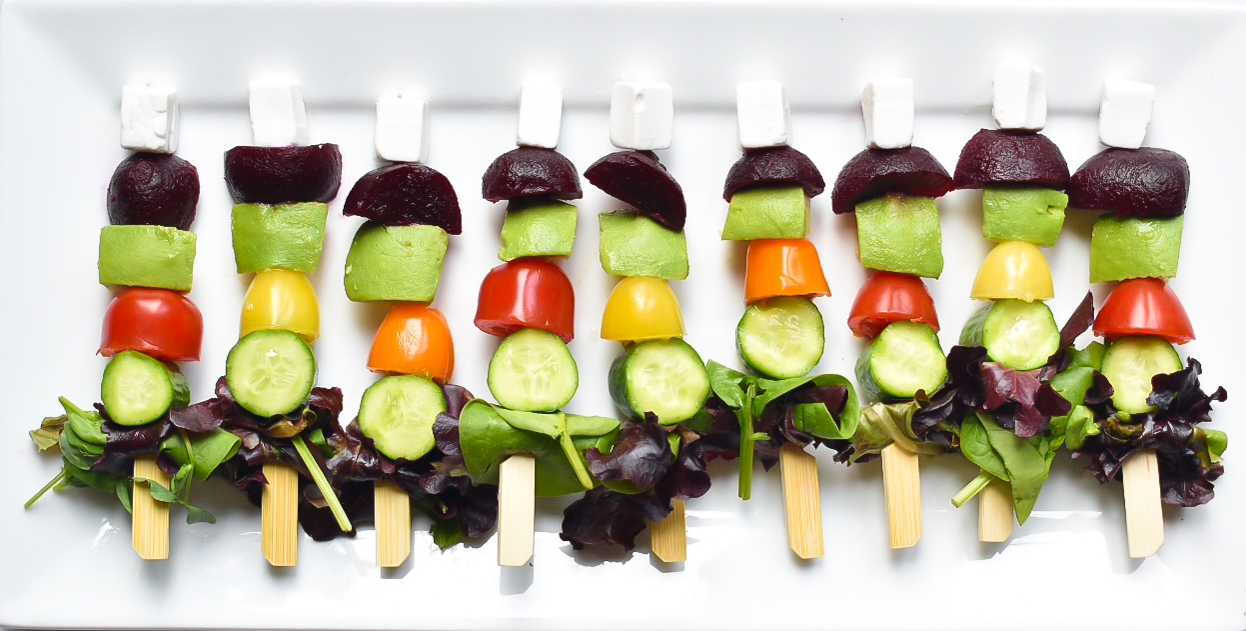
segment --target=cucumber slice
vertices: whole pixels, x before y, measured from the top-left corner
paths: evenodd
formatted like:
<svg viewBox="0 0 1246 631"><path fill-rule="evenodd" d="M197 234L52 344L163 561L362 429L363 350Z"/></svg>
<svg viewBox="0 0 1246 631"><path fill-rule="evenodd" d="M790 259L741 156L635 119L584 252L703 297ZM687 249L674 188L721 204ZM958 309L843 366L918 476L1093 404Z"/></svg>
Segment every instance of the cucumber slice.
<svg viewBox="0 0 1246 631"><path fill-rule="evenodd" d="M380 452L393 459L415 460L429 452L435 444L432 428L438 414L447 410L443 391L437 384L424 377L413 375L396 375L382 378L366 389L362 396L358 422L359 430L374 442Z"/></svg>
<svg viewBox="0 0 1246 631"><path fill-rule="evenodd" d="M1043 366L1060 347L1060 331L1050 310L1042 301L1026 301L1014 299L1003 299L987 305L972 316L962 332L960 344L971 346L984 346L991 359L1015 370L1030 370Z"/></svg>
<svg viewBox="0 0 1246 631"><path fill-rule="evenodd" d="M808 373L821 359L825 344L824 325L820 312L810 299L803 297L778 297L749 306L738 324L736 333L738 350L748 366L758 373L777 379L801 377Z"/></svg>
<svg viewBox="0 0 1246 631"><path fill-rule="evenodd" d="M616 405L627 415L633 418L643 418L646 412L652 412L663 425L675 424L691 418L701 410L710 393L710 384L704 362L693 348L681 339L673 338L668 340L652 340L638 343L629 347L615 359L609 372L608 380L610 393Z"/></svg>
<svg viewBox="0 0 1246 631"><path fill-rule="evenodd" d="M113 356L104 370L101 391L101 399L110 418L119 425L132 426L147 424L161 418L171 407L185 407L189 402L189 388L185 376L156 359L134 350L127 350Z"/></svg>
<svg viewBox="0 0 1246 631"><path fill-rule="evenodd" d="M226 382L233 397L243 408L257 415L267 417L287 414L296 410L305 403L315 380L316 364L311 348L299 334L285 329L267 329L251 332L241 338L228 354L226 364Z"/></svg>
<svg viewBox="0 0 1246 631"><path fill-rule="evenodd" d="M869 401L883 401L912 398L919 390L931 395L947 381L946 357L935 332L928 324L909 321L899 321L889 324L870 344L860 358L856 367L856 375L864 397Z"/></svg>
<svg viewBox="0 0 1246 631"><path fill-rule="evenodd" d="M1151 336L1122 337L1108 346L1103 359L1102 371L1115 390L1111 401L1118 410L1131 414L1150 412L1156 409L1147 402L1152 392L1152 376L1176 372L1184 368L1181 359L1173 345L1162 338Z"/></svg>
<svg viewBox="0 0 1246 631"><path fill-rule="evenodd" d="M515 410L533 412L547 412L557 410L568 403L578 388L578 367L564 342L555 334L540 329L526 328L510 334L499 345L490 361L488 372L488 385L496 401L503 407Z"/></svg>

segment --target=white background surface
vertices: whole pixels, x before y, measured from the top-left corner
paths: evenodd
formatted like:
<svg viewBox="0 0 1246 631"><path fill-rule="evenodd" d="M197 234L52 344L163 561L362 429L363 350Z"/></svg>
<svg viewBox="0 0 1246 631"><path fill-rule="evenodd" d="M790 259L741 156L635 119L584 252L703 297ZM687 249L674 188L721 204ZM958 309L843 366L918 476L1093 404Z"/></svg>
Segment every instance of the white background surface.
<svg viewBox="0 0 1246 631"><path fill-rule="evenodd" d="M0 14L0 375L6 409L0 417L0 625L36 627L556 628L881 629L1239 629L1246 626L1246 559L1240 522L1246 503L1239 465L1243 342L1241 158L1246 13L1199 4L951 4L930 8L914 3L696 3L66 2L9 0ZM564 499L539 503L535 565L514 571L496 567L494 540L438 553L417 517L413 560L393 573L374 568L372 531L322 545L303 539L297 568L274 571L259 554L259 512L215 480L196 489L220 523L186 526L174 510L171 561L143 564L130 549L128 516L113 498L85 490L47 496L29 511L20 504L57 471L59 458L37 455L25 432L57 409L58 394L85 405L96 396L104 360L92 356L109 293L94 282L98 228L107 222L103 194L112 170L125 156L117 141L120 86L129 81L172 82L182 98L180 155L197 165L202 182L194 298L206 316L203 362L186 368L197 398L206 397L235 338L244 282L233 270L222 152L249 141L246 82L266 72L298 77L309 109L311 142L338 142L345 158L344 189L331 210L322 268L313 277L321 299L320 383L345 389L347 421L372 377L363 366L383 309L347 302L340 282L347 245L360 220L340 216L341 202L353 181L372 168L373 101L384 91L420 87L432 106L430 164L447 175L460 195L465 229L451 244L438 300L451 322L459 357L455 381L486 397L484 369L495 341L471 325L480 280L496 260L503 209L479 199L480 175L495 156L512 147L518 87L529 72L560 80L567 100L560 149L582 170L609 150L606 102L616 79L664 80L675 88L675 138L663 157L687 195L691 279L677 283L691 342L706 357L736 366L733 329L742 310L742 249L717 239L727 206L720 195L723 176L737 157L733 98L738 81L784 80L792 103L794 146L809 154L828 179L828 194L814 200L813 231L834 296L818 300L827 323L827 351L818 370L848 373L861 348L843 322L864 274L856 260L853 219L830 215L829 185L844 162L864 146L857 98L866 79L891 74L915 78L916 141L951 170L963 141L990 123L990 76L995 62L1014 56L1046 69L1050 104L1048 133L1074 168L1099 149L1094 127L1102 80L1111 75L1152 82L1159 88L1148 143L1185 154L1193 174L1180 277L1174 282L1200 337L1184 349L1203 360L1207 385L1225 384L1232 398L1215 413L1232 442L1215 502L1195 510L1166 509L1167 542L1158 556L1141 562L1127 559L1119 485L1104 488L1061 455L1033 515L1006 546L976 542L976 508L952 509L948 498L976 473L958 457L923 459L925 537L914 550L888 549L878 464L843 468L820 453L827 557L806 564L787 550L777 472L757 475L753 501L736 500L732 465L717 467L711 494L689 503L689 561L672 569L650 561L644 536L636 552L574 555L557 536ZM586 182L575 256L564 265L577 290L577 337L571 346L581 368L581 387L569 411L609 415L604 375L617 345L598 339L600 315L611 282L598 266L595 214L615 206ZM941 200L947 263L943 279L931 283L949 348L972 308L968 286L989 245L981 236L976 194L965 192ZM1090 217L1074 213L1050 258L1057 281L1056 319L1064 320L1086 290Z"/></svg>

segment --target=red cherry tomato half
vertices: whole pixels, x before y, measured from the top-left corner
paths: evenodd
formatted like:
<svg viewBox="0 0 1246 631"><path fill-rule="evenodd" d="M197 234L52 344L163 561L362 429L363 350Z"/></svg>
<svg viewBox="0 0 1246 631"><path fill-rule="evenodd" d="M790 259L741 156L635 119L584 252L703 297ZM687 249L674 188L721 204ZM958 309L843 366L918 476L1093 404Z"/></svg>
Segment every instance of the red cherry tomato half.
<svg viewBox="0 0 1246 631"><path fill-rule="evenodd" d="M1111 291L1094 322L1094 334L1110 339L1126 336L1143 335L1160 336L1175 344L1182 344L1195 339L1191 321L1176 295L1164 281L1152 278L1126 280Z"/></svg>
<svg viewBox="0 0 1246 631"><path fill-rule="evenodd" d="M568 343L574 338L574 296L572 284L559 266L544 258L520 258L491 269L482 282L475 321L476 326L486 333L503 337L522 328L537 328L552 332Z"/></svg>
<svg viewBox="0 0 1246 631"><path fill-rule="evenodd" d="M125 350L135 350L166 361L195 361L199 360L203 334L203 318L197 306L182 294L164 289L127 288L116 295L108 307L104 319L102 339L98 354L108 357Z"/></svg>
<svg viewBox="0 0 1246 631"><path fill-rule="evenodd" d="M935 305L926 287L920 278L911 275L877 270L868 278L859 291L851 310L848 323L855 336L871 339L876 337L886 326L896 321L914 321L927 324L938 332L939 326Z"/></svg>

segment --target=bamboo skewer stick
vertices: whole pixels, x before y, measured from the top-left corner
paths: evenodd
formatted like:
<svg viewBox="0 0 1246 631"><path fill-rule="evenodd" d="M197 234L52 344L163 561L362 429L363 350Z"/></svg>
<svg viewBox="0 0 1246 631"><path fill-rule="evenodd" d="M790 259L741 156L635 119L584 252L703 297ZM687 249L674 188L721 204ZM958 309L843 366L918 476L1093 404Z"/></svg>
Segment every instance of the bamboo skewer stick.
<svg viewBox="0 0 1246 631"><path fill-rule="evenodd" d="M1125 513L1129 554L1131 558L1142 558L1154 555L1164 541L1164 532L1158 462L1154 450L1142 450L1128 457L1122 464L1122 480L1124 488Z"/></svg>
<svg viewBox="0 0 1246 631"><path fill-rule="evenodd" d="M169 550L169 504L153 499L147 484L134 483L132 490L132 545L141 558L148 560L163 560L168 558ZM139 456L133 463L133 477L149 479L168 488L170 483L169 477L159 469L155 456Z"/></svg>
<svg viewBox="0 0 1246 631"><path fill-rule="evenodd" d="M278 567L294 566L297 561L298 472L288 465L277 463L264 463L263 472L267 482L263 489L261 505L262 517L262 552L271 565Z"/></svg>
<svg viewBox="0 0 1246 631"><path fill-rule="evenodd" d="M498 534L498 565L517 568L526 564L532 559L534 549L535 457L528 454L516 454L503 461L499 470L499 499L497 524Z"/></svg>
<svg viewBox="0 0 1246 631"><path fill-rule="evenodd" d="M893 443L882 450L881 454L882 460L883 480L891 547L896 549L910 547L916 544L922 535L923 528L919 462L917 454L906 450Z"/></svg>
<svg viewBox="0 0 1246 631"><path fill-rule="evenodd" d="M1011 489L1008 483L998 479L992 479L990 483L982 490L979 496L979 541L990 543L999 543L1007 541L1012 535L1015 522Z"/></svg>
<svg viewBox="0 0 1246 631"><path fill-rule="evenodd" d="M786 442L780 450L780 470L785 502L789 544L794 553L802 559L821 558L824 554L824 543L818 474L816 458L796 444Z"/></svg>
<svg viewBox="0 0 1246 631"><path fill-rule="evenodd" d="M398 567L409 557L411 549L411 523L410 498L406 492L391 482L376 482L374 486L374 492L376 539L376 565L382 567Z"/></svg>
<svg viewBox="0 0 1246 631"><path fill-rule="evenodd" d="M679 499L672 499L672 511L667 517L660 521L652 523L650 528L652 553L660 560L667 563L677 563L687 561L687 545L685 500Z"/></svg>

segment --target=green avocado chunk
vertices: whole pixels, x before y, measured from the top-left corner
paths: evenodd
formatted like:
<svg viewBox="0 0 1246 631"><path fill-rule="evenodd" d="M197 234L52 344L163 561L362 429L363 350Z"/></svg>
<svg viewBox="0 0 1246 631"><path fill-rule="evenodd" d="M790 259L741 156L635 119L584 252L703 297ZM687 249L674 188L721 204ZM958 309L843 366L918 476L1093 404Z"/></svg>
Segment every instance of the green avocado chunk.
<svg viewBox="0 0 1246 631"><path fill-rule="evenodd" d="M536 256L569 256L572 252L577 222L577 208L573 205L559 201L543 199L527 200L521 198L509 202L501 233L502 244L498 256L502 261L510 261L518 258Z"/></svg>
<svg viewBox="0 0 1246 631"><path fill-rule="evenodd" d="M314 272L320 259L327 216L328 204L313 202L281 204L237 204L233 207L232 220L233 245L237 272L241 274L257 272L267 269L284 269L306 273Z"/></svg>
<svg viewBox="0 0 1246 631"><path fill-rule="evenodd" d="M810 202L802 186L757 187L743 190L732 195L722 236L723 240L736 240L749 241L758 239L803 238L809 234Z"/></svg>
<svg viewBox="0 0 1246 631"><path fill-rule="evenodd" d="M933 198L898 194L889 194L858 203L856 209L859 257L863 266L872 269L917 275L922 277L939 278L943 269L944 261L941 249L941 229L937 206Z"/></svg>
<svg viewBox="0 0 1246 631"><path fill-rule="evenodd" d="M140 225L112 225L101 228L98 263L99 283L109 286L137 286L167 289L187 293L192 289L194 259L196 255L197 238L194 233L166 226Z"/></svg>
<svg viewBox="0 0 1246 631"><path fill-rule="evenodd" d="M1053 246L1057 241L1064 222L1068 196L1061 191L1040 187L1005 188L989 187L983 190L983 237L996 242L1011 241L1024 241L1040 246Z"/></svg>
<svg viewBox="0 0 1246 631"><path fill-rule="evenodd" d="M645 215L624 209L600 214L600 259L603 269L609 274L617 276L644 276L678 280L688 278L689 268L686 239L684 233L671 230Z"/></svg>
<svg viewBox="0 0 1246 631"><path fill-rule="evenodd" d="M439 226L425 225L387 226L368 222L363 225L355 235L347 255L345 267L345 287L348 298L353 301L398 301L431 302L435 299L448 242L448 234Z"/></svg>
<svg viewBox="0 0 1246 631"><path fill-rule="evenodd" d="M1092 231L1090 254L1090 281L1094 283L1117 281L1133 278L1172 278L1177 275L1183 228L1184 215L1169 218L1149 217L1119 218L1108 213L1095 221Z"/></svg>

